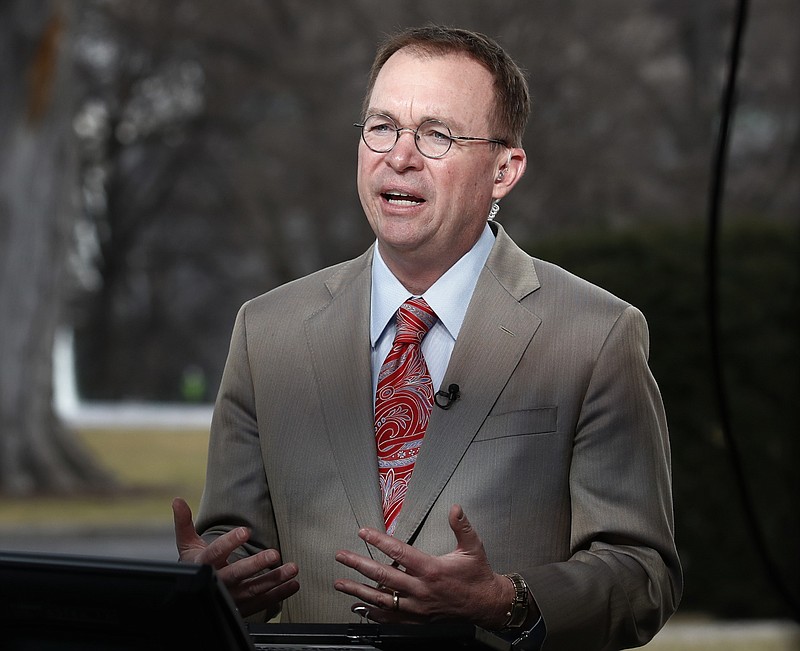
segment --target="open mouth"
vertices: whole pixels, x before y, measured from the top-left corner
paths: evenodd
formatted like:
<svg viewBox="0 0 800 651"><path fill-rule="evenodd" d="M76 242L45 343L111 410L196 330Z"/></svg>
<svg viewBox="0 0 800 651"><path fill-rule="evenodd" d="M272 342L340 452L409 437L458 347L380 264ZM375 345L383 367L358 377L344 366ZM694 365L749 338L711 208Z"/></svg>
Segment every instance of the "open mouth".
<svg viewBox="0 0 800 651"><path fill-rule="evenodd" d="M381 193L382 198L392 205L399 206L411 206L420 205L426 201L420 197L396 191L390 191L388 192Z"/></svg>

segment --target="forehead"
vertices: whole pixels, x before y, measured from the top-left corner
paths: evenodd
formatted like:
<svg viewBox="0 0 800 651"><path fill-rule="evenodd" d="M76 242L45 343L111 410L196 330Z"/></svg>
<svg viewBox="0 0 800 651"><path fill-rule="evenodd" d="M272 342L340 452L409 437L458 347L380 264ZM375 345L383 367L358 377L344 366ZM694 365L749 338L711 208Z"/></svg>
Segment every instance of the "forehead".
<svg viewBox="0 0 800 651"><path fill-rule="evenodd" d="M439 118L455 128L486 129L494 102L492 77L488 70L475 60L461 54L431 55L401 49L392 55L386 62L377 77L370 98L370 111L389 114L403 124L417 124L426 119Z"/></svg>

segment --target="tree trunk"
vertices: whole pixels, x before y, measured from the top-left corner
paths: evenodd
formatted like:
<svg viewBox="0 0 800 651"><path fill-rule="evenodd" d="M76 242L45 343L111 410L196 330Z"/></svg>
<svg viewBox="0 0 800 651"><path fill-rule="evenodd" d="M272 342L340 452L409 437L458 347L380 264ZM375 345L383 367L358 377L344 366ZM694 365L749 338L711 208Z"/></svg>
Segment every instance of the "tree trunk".
<svg viewBox="0 0 800 651"><path fill-rule="evenodd" d="M0 222L0 495L22 496L46 493L70 494L111 490L117 482L96 464L75 435L60 422L53 408L52 354L54 335L64 301L67 253L75 207L72 197L77 166L71 124L74 94L68 38L71 3L42 0L15 0L0 4Z"/></svg>

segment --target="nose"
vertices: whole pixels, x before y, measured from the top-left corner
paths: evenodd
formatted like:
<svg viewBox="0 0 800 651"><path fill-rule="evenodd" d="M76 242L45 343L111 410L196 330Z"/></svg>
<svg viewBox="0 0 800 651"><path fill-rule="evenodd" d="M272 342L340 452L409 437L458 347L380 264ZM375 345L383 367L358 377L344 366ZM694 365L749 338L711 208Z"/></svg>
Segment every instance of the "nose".
<svg viewBox="0 0 800 651"><path fill-rule="evenodd" d="M401 171L409 169L420 169L423 157L417 148L416 143L416 133L413 129L406 127L398 128L398 138L392 150L387 153L387 161L390 166L397 171ZM406 131L410 133L411 138L404 138L402 137Z"/></svg>

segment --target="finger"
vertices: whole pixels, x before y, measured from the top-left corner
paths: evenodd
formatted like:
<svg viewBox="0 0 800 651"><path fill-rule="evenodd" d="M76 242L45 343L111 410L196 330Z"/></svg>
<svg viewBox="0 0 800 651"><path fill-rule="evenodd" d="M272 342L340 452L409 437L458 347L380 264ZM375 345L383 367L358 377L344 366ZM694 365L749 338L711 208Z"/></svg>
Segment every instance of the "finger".
<svg viewBox="0 0 800 651"><path fill-rule="evenodd" d="M173 516L176 544L180 560L194 561L194 558L187 558L187 553L198 547L203 547L206 545L198 535L194 527L191 510L186 501L181 498L175 498L172 503Z"/></svg>
<svg viewBox="0 0 800 651"><path fill-rule="evenodd" d="M261 598L254 602L258 604L258 608L254 612L275 609L279 604L298 592L300 589L300 583L294 578L276 586L263 594Z"/></svg>
<svg viewBox="0 0 800 651"><path fill-rule="evenodd" d="M297 567L293 564L287 564L232 587L228 590L236 603L241 614L247 616L260 611L266 611L271 616L277 613L281 602L299 591L301 583L296 579L297 573Z"/></svg>
<svg viewBox="0 0 800 651"><path fill-rule="evenodd" d="M229 564L217 573L229 584L240 583L257 576L276 567L280 562L280 556L276 549L267 549L256 554L239 559ZM295 568L296 575L296 566L292 564Z"/></svg>
<svg viewBox="0 0 800 651"><path fill-rule="evenodd" d="M176 539L184 539L196 536L196 532L193 525L191 509L185 500L177 496L172 502L173 519L174 523Z"/></svg>
<svg viewBox="0 0 800 651"><path fill-rule="evenodd" d="M207 545L200 556L199 562L209 564L213 566L218 570L226 566L232 553L249 539L250 533L248 529L244 527L238 527L216 538Z"/></svg>
<svg viewBox="0 0 800 651"><path fill-rule="evenodd" d="M359 537L368 544L378 549L394 561L394 565L403 567L409 575L418 576L427 570L431 557L398 539L371 528L363 528L358 533ZM382 581L378 581L387 585L392 584ZM384 565L379 566L383 568L388 568Z"/></svg>
<svg viewBox="0 0 800 651"><path fill-rule="evenodd" d="M270 593L271 598L278 597L281 599L288 597L299 589L299 583L296 579L298 575L298 568L296 564L292 563L286 563L273 569L251 577L243 583L250 595L255 596Z"/></svg>
<svg viewBox="0 0 800 651"><path fill-rule="evenodd" d="M449 525L455 536L457 543L457 550L468 554L473 553L483 553L483 544L477 532L472 525L460 505L455 504L451 507L448 518Z"/></svg>
<svg viewBox="0 0 800 651"><path fill-rule="evenodd" d="M239 527L216 538L211 543L207 543L197 534L192 519L192 512L186 501L181 498L175 498L172 504L176 541L180 558L191 562L211 564L218 569L226 564L228 558L233 551L249 539L249 530L243 527Z"/></svg>
<svg viewBox="0 0 800 651"><path fill-rule="evenodd" d="M338 591L356 598L370 606L371 612L375 613L375 607L383 611L394 611L394 602L393 591L382 590L368 585L347 579L337 579L334 583L334 588ZM370 619L375 619L371 615Z"/></svg>
<svg viewBox="0 0 800 651"><path fill-rule="evenodd" d="M382 590L381 586L387 589L400 591L408 594L412 592L415 579L411 574L392 566L386 565L348 550L339 550L335 555L335 560L340 563L356 571L363 576L373 581L376 586L364 586L370 589Z"/></svg>

